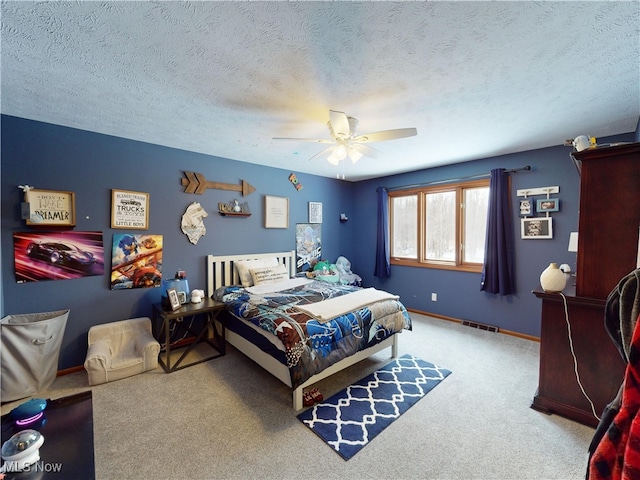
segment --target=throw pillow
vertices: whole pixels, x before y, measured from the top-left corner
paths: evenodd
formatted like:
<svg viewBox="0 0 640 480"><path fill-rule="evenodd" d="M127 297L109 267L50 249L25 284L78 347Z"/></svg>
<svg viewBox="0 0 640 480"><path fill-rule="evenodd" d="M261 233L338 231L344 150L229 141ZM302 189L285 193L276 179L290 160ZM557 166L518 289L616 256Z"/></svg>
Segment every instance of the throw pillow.
<svg viewBox="0 0 640 480"><path fill-rule="evenodd" d="M254 285L270 284L279 282L290 279L286 267L283 265L279 265L274 267L271 266L267 267L262 267L250 269L250 273L252 277Z"/></svg>

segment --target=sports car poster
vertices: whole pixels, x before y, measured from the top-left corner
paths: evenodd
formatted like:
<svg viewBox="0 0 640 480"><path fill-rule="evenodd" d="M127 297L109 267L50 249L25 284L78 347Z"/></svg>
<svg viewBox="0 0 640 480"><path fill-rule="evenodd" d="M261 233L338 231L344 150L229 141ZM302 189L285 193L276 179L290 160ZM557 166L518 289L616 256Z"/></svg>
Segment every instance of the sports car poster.
<svg viewBox="0 0 640 480"><path fill-rule="evenodd" d="M163 239L162 235L123 233L113 235L112 254L112 265L110 286L112 290L160 287L162 280L162 261Z"/></svg>
<svg viewBox="0 0 640 480"><path fill-rule="evenodd" d="M50 280L64 280L104 274L104 260L103 233L98 231L82 232L71 231L67 232L14 232L14 255L16 282L20 283Z"/></svg>

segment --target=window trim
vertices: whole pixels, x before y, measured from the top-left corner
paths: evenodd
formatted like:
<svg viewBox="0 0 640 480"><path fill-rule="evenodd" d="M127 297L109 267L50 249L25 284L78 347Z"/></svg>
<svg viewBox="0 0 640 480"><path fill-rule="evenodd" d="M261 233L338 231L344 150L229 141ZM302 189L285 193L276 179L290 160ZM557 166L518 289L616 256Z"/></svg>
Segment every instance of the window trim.
<svg viewBox="0 0 640 480"><path fill-rule="evenodd" d="M393 197L399 197L417 195L417 243L418 251L417 258L395 257L390 251L390 264L395 265L481 273L483 268L483 263L462 262L463 241L465 233L464 208L464 190L469 189L490 186L490 178L482 179L436 185L427 185L420 187L414 187L389 191L388 195L389 201L389 234L390 248L393 244ZM426 198L427 194L443 192L446 191L456 191L456 226L455 241L458 246L454 261L426 260L425 220Z"/></svg>

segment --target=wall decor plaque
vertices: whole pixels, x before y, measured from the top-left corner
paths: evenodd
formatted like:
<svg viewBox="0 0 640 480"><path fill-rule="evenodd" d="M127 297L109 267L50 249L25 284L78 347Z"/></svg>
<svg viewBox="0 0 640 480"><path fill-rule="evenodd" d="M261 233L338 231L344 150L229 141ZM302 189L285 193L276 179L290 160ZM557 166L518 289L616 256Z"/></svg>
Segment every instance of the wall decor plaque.
<svg viewBox="0 0 640 480"><path fill-rule="evenodd" d="M30 188L26 194L25 198L29 205L29 218L25 220L27 225L38 226L75 226L76 222L75 215L75 196L73 192L36 189Z"/></svg>
<svg viewBox="0 0 640 480"><path fill-rule="evenodd" d="M111 228L124 229L134 229L147 230L149 227L148 223L149 211L149 194L140 192L112 189L112 205Z"/></svg>

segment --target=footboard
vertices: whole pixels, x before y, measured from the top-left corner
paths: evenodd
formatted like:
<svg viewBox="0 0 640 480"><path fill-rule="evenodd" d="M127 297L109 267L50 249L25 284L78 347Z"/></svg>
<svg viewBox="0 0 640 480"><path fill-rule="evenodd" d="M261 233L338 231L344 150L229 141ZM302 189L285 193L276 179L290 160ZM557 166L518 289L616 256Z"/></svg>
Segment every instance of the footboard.
<svg viewBox="0 0 640 480"><path fill-rule="evenodd" d="M297 388L293 390L293 407L296 412L303 408L303 393L304 389L317 382L351 366L369 357L390 346L391 346L391 358L398 358L398 334L396 333L383 341L375 345L348 357L334 364L323 371L311 377Z"/></svg>

